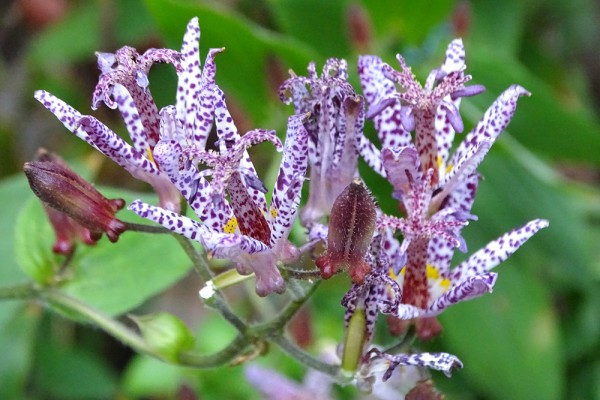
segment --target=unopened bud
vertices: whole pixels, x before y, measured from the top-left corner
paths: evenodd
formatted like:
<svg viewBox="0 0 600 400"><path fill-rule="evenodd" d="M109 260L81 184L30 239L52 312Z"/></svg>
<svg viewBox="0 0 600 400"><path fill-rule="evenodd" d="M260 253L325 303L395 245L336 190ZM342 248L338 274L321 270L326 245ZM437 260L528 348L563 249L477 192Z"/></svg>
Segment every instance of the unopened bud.
<svg viewBox="0 0 600 400"><path fill-rule="evenodd" d="M125 206L125 202L121 199L108 199L100 193L89 183L69 168L60 158L42 152L38 157L39 161L25 163L24 170L31 188L38 198L47 206L67 215L89 231L89 235L83 235L86 241L95 241L99 239L104 231L111 242L116 242L120 234L126 229L126 225L115 217L116 212ZM70 229L61 225L60 229ZM60 225L61 221L57 221Z"/></svg>
<svg viewBox="0 0 600 400"><path fill-rule="evenodd" d="M183 322L172 314L164 313L158 313L142 316L128 316L135 322L139 328L142 336L151 349L167 360L177 362L180 354L191 349L194 343L194 337Z"/></svg>
<svg viewBox="0 0 600 400"><path fill-rule="evenodd" d="M338 196L333 205L330 216L327 246L327 254L318 258L315 263L321 271L322 279L327 279L342 270L347 270L353 282L357 284L362 284L367 274L371 271L371 267L364 259L374 233L376 218L376 205L371 195L360 181L355 180Z"/></svg>

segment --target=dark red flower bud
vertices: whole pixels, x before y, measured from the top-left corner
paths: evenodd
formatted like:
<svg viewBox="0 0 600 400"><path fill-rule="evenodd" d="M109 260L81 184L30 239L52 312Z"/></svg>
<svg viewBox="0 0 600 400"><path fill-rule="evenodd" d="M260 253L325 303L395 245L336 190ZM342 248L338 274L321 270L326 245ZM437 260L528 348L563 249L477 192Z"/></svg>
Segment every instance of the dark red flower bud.
<svg viewBox="0 0 600 400"><path fill-rule="evenodd" d="M70 169L64 161L57 156L41 151L34 162L25 163L24 170L31 188L38 198L47 206L66 215L88 230L90 234L83 232L81 234L73 232L73 227L69 227L67 220L63 220L55 214L49 215L57 234L57 241L54 251L70 253L69 243L72 248L72 239L80 236L86 243L97 241L104 231L111 242L116 242L120 234L126 229L126 225L115 217L115 213L125 206L125 202L121 199L108 199L100 193L89 183ZM61 242L67 240L66 244Z"/></svg>
<svg viewBox="0 0 600 400"><path fill-rule="evenodd" d="M322 279L327 279L342 270L347 270L353 282L357 284L362 284L367 274L371 271L371 267L364 259L374 233L376 218L376 205L371 195L360 181L356 180L347 186L334 202L330 215L327 248L327 254L316 259L316 265L321 271Z"/></svg>

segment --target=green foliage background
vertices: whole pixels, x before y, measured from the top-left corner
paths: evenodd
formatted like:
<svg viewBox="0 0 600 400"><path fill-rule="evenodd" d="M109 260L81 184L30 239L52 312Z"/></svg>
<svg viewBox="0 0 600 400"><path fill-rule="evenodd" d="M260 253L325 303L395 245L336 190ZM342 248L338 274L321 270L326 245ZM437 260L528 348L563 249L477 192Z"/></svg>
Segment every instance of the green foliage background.
<svg viewBox="0 0 600 400"><path fill-rule="evenodd" d="M276 129L283 136L286 118L293 111L280 103L275 91L290 68L301 75L311 59L320 68L328 57L346 57L355 83L357 55L374 52L392 64L396 53L402 53L420 79L441 62L446 44L454 37L458 17L469 22L464 34L468 70L476 84L485 84L487 92L462 103L466 129L475 124L498 94L514 82L533 92L532 97L521 99L514 119L481 167L484 179L473 211L480 219L465 230L470 253L510 229L536 217L550 220L550 228L541 232L498 269L499 279L493 294L455 307L442 314L443 336L423 348L455 353L466 365L450 379L434 373L434 379L450 399L600 399L600 191L600 155L599 92L593 81L600 73L598 7L593 1L475 1L243 0L238 1L124 0L120 1L71 1L63 20L48 27L29 30L14 52L7 44L0 62L0 92L9 94L10 112L0 113L0 201L0 286L6 286L34 279L44 281L60 267L61 260L51 253L52 234L19 169L40 144L74 162L93 182L127 187L130 191L112 189L106 193L132 200L145 189L102 160L62 127L32 99L34 89L47 89L87 114L96 77L94 50L112 51L121 46L179 48L187 20L198 15L202 31L201 50L203 57L210 47L227 47L217 60L217 80L226 93L241 130L259 127ZM185 385L203 399L260 398L244 381L241 366L209 371L195 371L174 367L130 352L95 329L82 326L47 311L42 303L0 302L0 399L175 398ZM190 267L172 238L125 236L115 246L104 239L96 246L78 251L75 273L59 285L64 291L112 315L149 310L161 303L155 298L187 274ZM349 283L339 278L322 286L311 303L316 345L341 339L343 327L340 300ZM234 333L223 321L202 309L198 301L182 303L197 326L199 348L208 351L221 348ZM159 106L174 103L175 74L167 68L156 67L150 79ZM370 24L372 37L367 48L358 49L351 39L348 11L352 6L363 10ZM303 370L280 353L272 352L261 361L298 379ZM384 210L396 210L388 187L366 172L365 177ZM115 114L103 109L94 114L122 133L124 129ZM262 171L272 170L269 152L256 153ZM337 390L339 398L356 398L354 389ZM135 220L133 213L123 211L122 219ZM274 306L256 303L264 313Z"/></svg>

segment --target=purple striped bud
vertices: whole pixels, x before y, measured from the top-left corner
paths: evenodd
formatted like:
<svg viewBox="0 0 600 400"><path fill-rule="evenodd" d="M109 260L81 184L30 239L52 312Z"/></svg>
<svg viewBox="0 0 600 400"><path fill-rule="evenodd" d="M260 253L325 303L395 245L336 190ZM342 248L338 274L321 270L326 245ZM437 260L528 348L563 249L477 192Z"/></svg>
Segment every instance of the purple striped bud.
<svg viewBox="0 0 600 400"><path fill-rule="evenodd" d="M329 226L327 246L327 254L318 258L315 263L321 271L322 279L327 279L342 270L347 270L353 282L357 284L363 284L366 275L371 271L371 266L365 260L365 256L373 236L376 218L376 205L371 195L360 181L355 180L338 196L333 205L329 222Z"/></svg>
<svg viewBox="0 0 600 400"><path fill-rule="evenodd" d="M93 241L98 240L104 232L111 242L116 242L120 234L125 231L126 225L115 217L116 212L125 206L125 202L121 199L108 199L100 193L89 183L69 168L64 162L55 156L46 156L40 155L41 161L37 161L25 163L24 170L31 188L36 195L45 205L65 214L90 231L89 238Z"/></svg>

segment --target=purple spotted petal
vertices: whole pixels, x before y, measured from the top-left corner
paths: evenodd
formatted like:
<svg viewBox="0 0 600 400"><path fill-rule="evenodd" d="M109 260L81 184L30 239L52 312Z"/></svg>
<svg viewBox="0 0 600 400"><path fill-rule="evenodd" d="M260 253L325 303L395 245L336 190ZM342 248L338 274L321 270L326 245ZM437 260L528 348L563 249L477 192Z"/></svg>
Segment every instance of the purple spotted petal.
<svg viewBox="0 0 600 400"><path fill-rule="evenodd" d="M441 371L449 377L454 369L463 367L462 363L456 356L446 353L429 353L403 354L391 355L374 349L369 352L376 355L369 361L376 364L382 360L388 363L389 367L383 376L382 380L387 381L396 367L401 366L416 366L429 368Z"/></svg>
<svg viewBox="0 0 600 400"><path fill-rule="evenodd" d="M162 208L149 205L140 200L136 200L130 204L128 208L140 216L147 219L155 222L174 232L201 243L203 242L202 236L209 232L208 228L201 224L189 218Z"/></svg>
<svg viewBox="0 0 600 400"><path fill-rule="evenodd" d="M465 51L462 39L458 38L451 41L447 48L446 53L445 60L443 64L440 69L444 76L452 72L458 71L462 71L465 67Z"/></svg>
<svg viewBox="0 0 600 400"><path fill-rule="evenodd" d="M506 127L512 118L516 109L516 104L519 97L523 95L529 96L530 94L527 90L518 85L512 85L499 96L486 112L482 119L472 131L466 136L452 156L452 164L456 165L460 160L464 159L466 155L481 144L485 139L494 142Z"/></svg>
<svg viewBox="0 0 600 400"><path fill-rule="evenodd" d="M453 192L456 188L458 186L473 173L487 154L492 144L492 142L488 140L482 140L479 145L470 149L461 159L457 160L457 163L449 173L445 176L440 184L443 188L441 192L437 195L439 200L443 200L448 195Z"/></svg>
<svg viewBox="0 0 600 400"><path fill-rule="evenodd" d="M188 24L181 48L181 67L182 71L179 75L177 94L177 117L184 128L185 135L198 149L204 149L213 124L215 77L216 68L214 62L214 57L223 49L211 49L207 57L203 72L200 66L200 55L199 48L200 30L197 18L193 18Z"/></svg>
<svg viewBox="0 0 600 400"><path fill-rule="evenodd" d="M205 246L211 252L214 257L226 259L230 260L235 263L237 268L240 273L254 272L256 276L256 291L259 296L265 296L273 292L282 293L285 289L285 283L276 266L277 259L275 255L268 246L263 243L247 236L234 234L213 233L209 235L205 235Z"/></svg>
<svg viewBox="0 0 600 400"><path fill-rule="evenodd" d="M546 227L550 224L546 220L536 219L521 227L507 233L495 240L476 252L467 259L452 270L451 277L452 282L461 282L473 276L482 275L505 260L511 255L524 243L538 231Z"/></svg>
<svg viewBox="0 0 600 400"><path fill-rule="evenodd" d="M360 56L358 63L358 68L362 89L369 108L369 114L372 114L371 107L378 107L378 104L393 95L396 91L393 82L385 77L382 70L384 64L380 58L375 56ZM402 107L399 101L395 100L391 100L386 103L387 107L377 110L377 114L373 118L374 123L382 148L390 147L390 148L407 146L412 142L410 132L403 127L401 116L401 111Z"/></svg>
<svg viewBox="0 0 600 400"><path fill-rule="evenodd" d="M158 62L172 63L180 72L179 52L168 49L149 49L142 56L133 48L125 46L115 52L113 65L108 64L109 57L104 53L99 54L99 65L102 72L94 92L92 104L95 110L102 101L110 108L114 108L118 105L114 91L116 87L122 86L128 91L137 111L141 123L144 128L143 136L147 138L149 145L154 146L160 137L160 125L158 109L150 93L147 75L152 65Z"/></svg>
<svg viewBox="0 0 600 400"><path fill-rule="evenodd" d="M301 197L301 191L308 164L308 134L303 125L305 115L296 115L289 118L282 160L273 192L270 209L267 217L270 222L272 234L271 241L272 246L281 239L286 239L296 215Z"/></svg>
<svg viewBox="0 0 600 400"><path fill-rule="evenodd" d="M462 301L470 300L491 292L496 281L497 277L496 273L492 272L470 277L453 286L446 292L434 301L420 317L429 317L436 316L448 307Z"/></svg>
<svg viewBox="0 0 600 400"><path fill-rule="evenodd" d="M382 151L382 155L383 165L386 171L388 181L392 184L397 194L403 195L409 192L410 188L410 181L415 180L420 182L421 178L421 167L419 155L413 145L393 149L385 147Z"/></svg>
<svg viewBox="0 0 600 400"><path fill-rule="evenodd" d="M116 84L113 89L113 96L126 125L134 147L140 151L148 151L151 147L147 136L141 121L139 113L131 96L124 86Z"/></svg>

